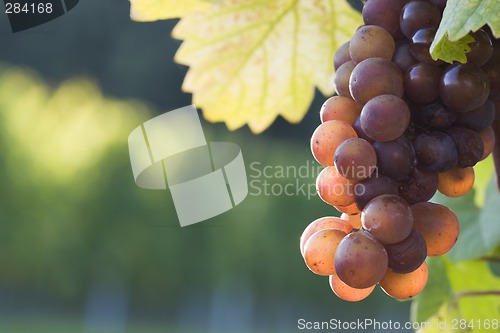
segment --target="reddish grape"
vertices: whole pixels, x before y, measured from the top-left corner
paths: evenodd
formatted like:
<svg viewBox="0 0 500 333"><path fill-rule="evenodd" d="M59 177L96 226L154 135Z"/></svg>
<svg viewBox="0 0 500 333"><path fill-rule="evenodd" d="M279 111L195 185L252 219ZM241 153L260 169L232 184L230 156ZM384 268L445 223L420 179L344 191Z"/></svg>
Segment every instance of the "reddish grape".
<svg viewBox="0 0 500 333"><path fill-rule="evenodd" d="M413 223L413 219L410 207L406 201L397 195L388 194L373 198L363 209L361 215L362 226L368 231L379 241L383 244L392 244L397 243L408 237L412 229Z"/></svg>
<svg viewBox="0 0 500 333"><path fill-rule="evenodd" d="M386 251L383 246L371 235L365 231L359 231L351 233L342 239L336 250L334 260L336 273L341 280L349 286L355 288L369 288L379 282L386 272L388 265L388 260Z"/></svg>
<svg viewBox="0 0 500 333"><path fill-rule="evenodd" d="M439 256L445 254L453 247L457 240L460 231L460 227L458 219L454 213L448 208L439 204L428 202L423 202L412 206L411 208L414 219L414 228L419 231L424 238L426 243L428 256Z"/></svg>

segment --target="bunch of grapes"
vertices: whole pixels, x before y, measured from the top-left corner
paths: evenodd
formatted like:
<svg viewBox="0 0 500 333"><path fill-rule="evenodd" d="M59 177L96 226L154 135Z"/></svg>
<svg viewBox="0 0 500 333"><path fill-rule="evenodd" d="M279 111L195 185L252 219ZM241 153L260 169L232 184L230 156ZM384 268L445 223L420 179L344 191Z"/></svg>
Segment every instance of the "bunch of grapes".
<svg viewBox="0 0 500 333"><path fill-rule="evenodd" d="M456 215L445 206L427 201L438 191L447 196L456 197L466 194L474 184L474 165L491 154L494 147L495 133L492 127L495 116L495 105L500 106L500 45L492 37L487 27L470 34L474 39L467 54L467 63L448 64L432 58L429 49L441 19L447 0L368 0L362 11L364 23L349 41L340 47L334 58L336 95L325 101L320 113L321 123L311 137L311 150L316 160L325 167L317 177L316 186L321 199L343 213L341 217L324 217L314 221L304 230L300 240L300 250L309 269L316 274L329 277L331 289L340 298L349 301L358 301L367 297L377 284L389 295L397 299L409 299L422 291L429 277L425 258L445 254L455 245L459 234L459 222Z"/></svg>

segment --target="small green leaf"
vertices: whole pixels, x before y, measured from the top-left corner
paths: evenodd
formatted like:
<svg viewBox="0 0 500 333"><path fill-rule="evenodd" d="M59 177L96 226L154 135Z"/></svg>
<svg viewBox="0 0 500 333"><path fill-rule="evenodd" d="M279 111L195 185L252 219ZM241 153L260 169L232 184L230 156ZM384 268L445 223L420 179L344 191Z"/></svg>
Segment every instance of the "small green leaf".
<svg viewBox="0 0 500 333"><path fill-rule="evenodd" d="M465 62L465 53L467 50L467 44L472 41L469 39L463 39L472 31L476 31L486 24L489 25L495 37L500 37L500 1L496 0L448 0L444 11L442 20L430 49L431 54L434 59L441 59L448 62L455 60Z"/></svg>
<svg viewBox="0 0 500 333"><path fill-rule="evenodd" d="M458 61L462 63L466 63L467 59L465 54L472 49L467 45L475 41L473 37L469 35L467 35L455 42L451 42L448 38L448 34L445 34L445 36L439 40L439 41L435 46L434 50L431 54L434 60L440 59L446 62L451 63Z"/></svg>

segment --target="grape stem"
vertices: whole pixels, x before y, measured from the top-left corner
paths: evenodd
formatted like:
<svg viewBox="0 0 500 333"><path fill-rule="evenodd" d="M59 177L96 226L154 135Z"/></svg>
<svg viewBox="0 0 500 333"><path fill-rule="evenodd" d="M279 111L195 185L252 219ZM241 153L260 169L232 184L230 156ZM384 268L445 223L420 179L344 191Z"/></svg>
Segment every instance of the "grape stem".
<svg viewBox="0 0 500 333"><path fill-rule="evenodd" d="M500 297L500 290L486 290L484 291L467 291L456 293L454 297L455 301L457 301L461 298L468 297L472 297L491 296L496 296Z"/></svg>
<svg viewBox="0 0 500 333"><path fill-rule="evenodd" d="M490 257L487 256L479 258L484 261L494 262L496 263L500 263L500 257Z"/></svg>

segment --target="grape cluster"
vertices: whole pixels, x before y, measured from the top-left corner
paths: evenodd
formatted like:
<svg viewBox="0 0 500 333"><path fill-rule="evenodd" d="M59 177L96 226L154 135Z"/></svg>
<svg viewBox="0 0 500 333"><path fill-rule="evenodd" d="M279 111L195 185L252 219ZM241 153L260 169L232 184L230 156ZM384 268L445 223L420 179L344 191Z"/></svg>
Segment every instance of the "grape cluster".
<svg viewBox="0 0 500 333"><path fill-rule="evenodd" d="M388 295L398 299L409 299L422 291L428 279L426 257L444 255L455 245L459 234L459 220L448 207L427 201L438 191L447 196L456 197L466 194L474 183L474 165L493 152L495 136L492 126L495 116L495 106L500 106L500 49L487 27L470 34L475 38L465 63L448 64L431 58L429 49L441 20L446 0L367 0L362 12L364 23L355 33L350 41L340 47L334 57L336 95L325 101L320 112L321 123L311 137L311 150L316 160L325 167L317 177L316 186L321 199L343 213L341 217L324 217L311 222L300 238L300 249L308 269L319 275L328 276L332 291L343 300L358 301L367 297L378 284Z"/></svg>

